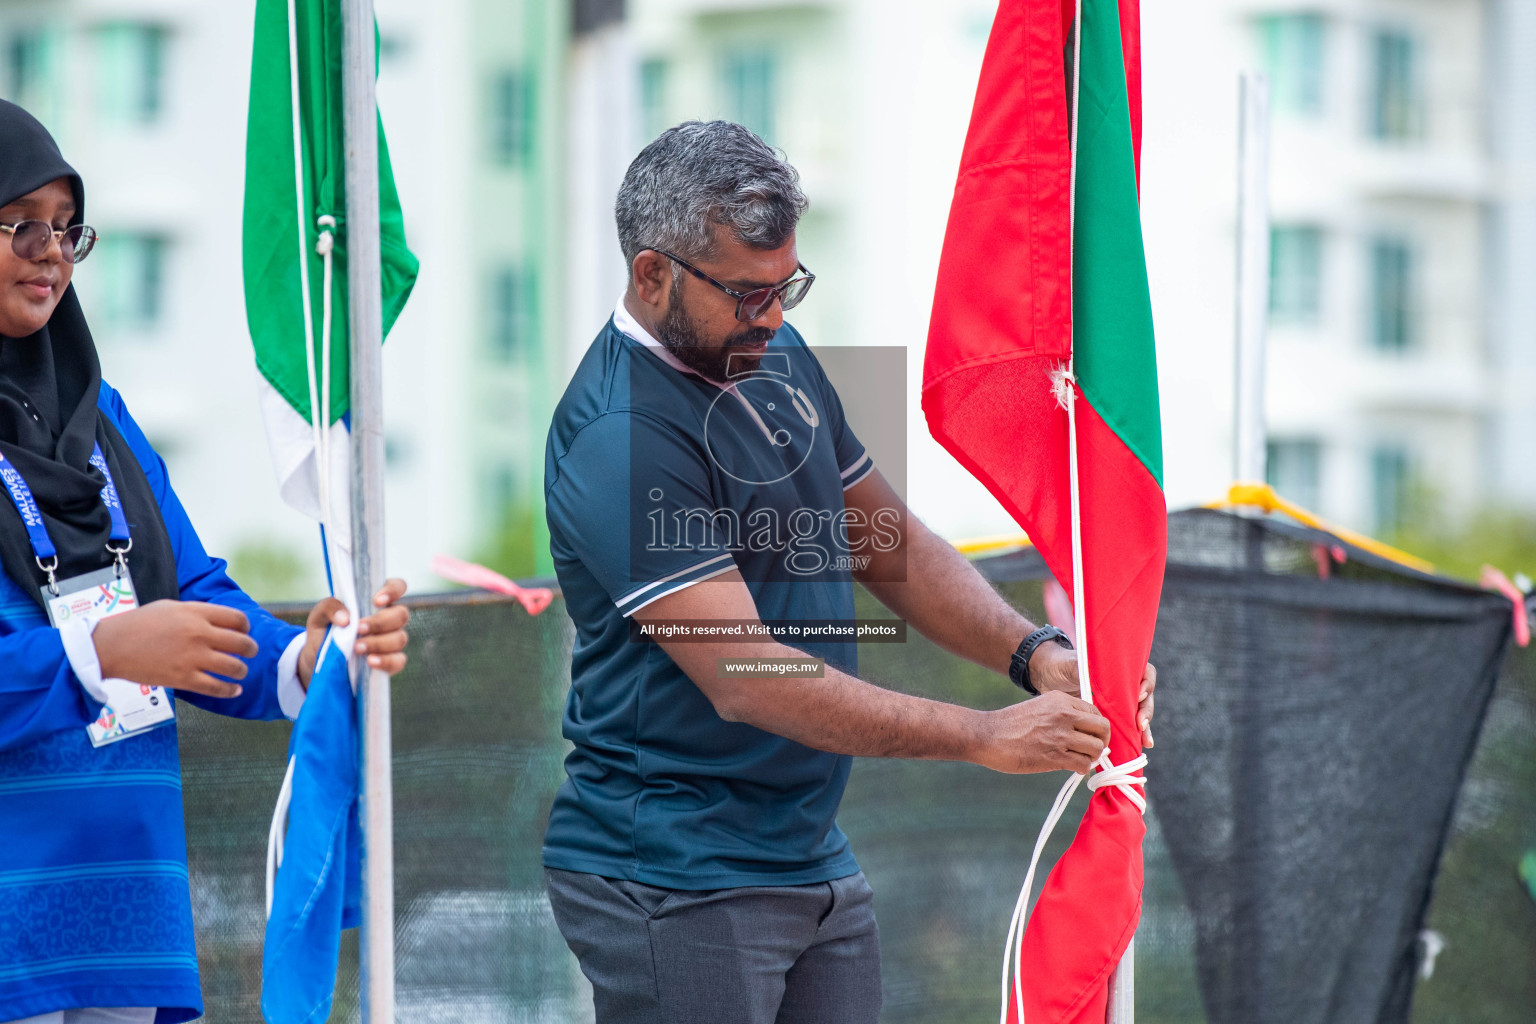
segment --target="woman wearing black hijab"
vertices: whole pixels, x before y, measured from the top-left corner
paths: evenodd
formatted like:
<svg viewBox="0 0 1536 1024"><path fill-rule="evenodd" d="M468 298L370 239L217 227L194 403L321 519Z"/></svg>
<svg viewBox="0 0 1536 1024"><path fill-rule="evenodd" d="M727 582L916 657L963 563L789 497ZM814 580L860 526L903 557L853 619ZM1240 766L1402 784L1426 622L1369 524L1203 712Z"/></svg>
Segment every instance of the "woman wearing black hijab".
<svg viewBox="0 0 1536 1024"><path fill-rule="evenodd" d="M245 595L203 549L155 453L114 390L101 380L98 357L70 279L75 266L88 255L96 233L84 224L84 185L41 124L17 106L0 100L0 497L0 870L0 1021L21 1024L179 1024L202 1014L187 878L174 707L180 699L223 714L262 719L296 716L327 625L345 625L346 611L334 598L316 604L303 631L270 617ZM358 650L375 666L397 673L405 663L404 583L392 579L374 600L379 611L359 624Z"/></svg>

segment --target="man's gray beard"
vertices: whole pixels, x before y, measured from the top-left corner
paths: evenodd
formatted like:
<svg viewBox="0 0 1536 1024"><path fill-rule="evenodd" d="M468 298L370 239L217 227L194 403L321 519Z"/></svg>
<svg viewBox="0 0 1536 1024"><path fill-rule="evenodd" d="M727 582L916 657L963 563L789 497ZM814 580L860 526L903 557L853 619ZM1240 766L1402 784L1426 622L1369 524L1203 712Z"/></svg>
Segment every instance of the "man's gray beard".
<svg viewBox="0 0 1536 1024"><path fill-rule="evenodd" d="M671 354L687 367L710 381L723 383L732 377L742 377L756 369L761 359L760 352L740 352L737 346L770 340L776 333L765 328L752 328L730 339L730 343L717 347L707 347L700 342L696 324L683 307L680 294L680 279L675 279L669 299L669 308L657 326L658 339Z"/></svg>

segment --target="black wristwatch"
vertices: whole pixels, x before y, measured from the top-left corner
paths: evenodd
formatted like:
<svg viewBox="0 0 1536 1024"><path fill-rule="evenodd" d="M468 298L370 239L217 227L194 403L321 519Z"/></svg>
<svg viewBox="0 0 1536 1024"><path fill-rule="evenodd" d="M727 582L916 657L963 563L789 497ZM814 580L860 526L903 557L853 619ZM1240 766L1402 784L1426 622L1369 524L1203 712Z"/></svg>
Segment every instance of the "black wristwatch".
<svg viewBox="0 0 1536 1024"><path fill-rule="evenodd" d="M1029 662L1034 652L1043 643L1051 640L1068 649L1072 649L1073 645L1065 633L1055 626L1045 626L1029 634L1021 643L1011 658L1009 673L1009 677L1013 683L1032 695L1039 695L1040 691L1031 681L1029 671Z"/></svg>

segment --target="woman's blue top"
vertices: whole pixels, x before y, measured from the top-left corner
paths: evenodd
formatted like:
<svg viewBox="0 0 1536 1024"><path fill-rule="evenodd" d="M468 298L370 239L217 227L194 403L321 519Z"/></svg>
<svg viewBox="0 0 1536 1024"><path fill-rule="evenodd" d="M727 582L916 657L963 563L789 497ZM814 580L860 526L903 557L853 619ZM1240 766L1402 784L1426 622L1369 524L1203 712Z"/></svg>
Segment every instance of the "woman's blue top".
<svg viewBox="0 0 1536 1024"><path fill-rule="evenodd" d="M178 1024L202 1015L190 897L175 723L96 749L86 734L102 707L83 689L68 660L59 634L24 587L0 572L0 1022L68 1008L140 1006L160 1008L155 1024ZM260 650L251 660L241 696L227 700L182 693L178 699L221 714L250 719L279 719L278 660L300 630L263 612L226 574L226 563L207 554L169 482L165 467L113 389L103 383L99 403L138 459L157 498L175 555L181 599L225 605L245 612ZM0 515L16 514L7 503L0 503Z"/></svg>

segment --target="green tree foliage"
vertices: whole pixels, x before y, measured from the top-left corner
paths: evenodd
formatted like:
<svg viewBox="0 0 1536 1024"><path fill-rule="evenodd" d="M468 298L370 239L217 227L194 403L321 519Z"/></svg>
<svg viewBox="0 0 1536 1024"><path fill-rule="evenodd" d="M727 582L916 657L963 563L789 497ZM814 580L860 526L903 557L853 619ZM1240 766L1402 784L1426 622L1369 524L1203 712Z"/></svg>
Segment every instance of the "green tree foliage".
<svg viewBox="0 0 1536 1024"><path fill-rule="evenodd" d="M1467 516L1457 517L1446 511L1444 500L1428 489L1420 486L1411 497L1404 525L1387 536L1388 542L1433 563L1439 573L1476 582L1483 564L1491 564L1513 578L1519 573L1536 579L1536 513L1497 506L1485 506Z"/></svg>
<svg viewBox="0 0 1536 1024"><path fill-rule="evenodd" d="M314 597L321 589L315 578L314 565L289 546L267 538L251 538L239 544L229 559L231 577L254 599L262 603L300 600Z"/></svg>
<svg viewBox="0 0 1536 1024"><path fill-rule="evenodd" d="M1536 845L1536 812L1530 795L1536 787L1536 657L1530 649L1512 648L1460 797L1427 922L1446 941L1432 977L1419 982L1414 996L1414 1022L1456 1021L1465 1024L1499 1024L1528 1019L1536 1003L1536 903L1527 898L1518 870L1523 857ZM1536 514L1491 505L1457 517L1438 492L1421 483L1410 490L1402 526L1385 537L1389 542L1433 563L1440 574L1476 582L1484 565L1492 565L1525 587L1536 574Z"/></svg>
<svg viewBox="0 0 1536 1024"><path fill-rule="evenodd" d="M512 579L522 579L534 576L537 572L536 551L537 537L535 508L530 504L516 504L505 512L497 528L484 543L476 555L476 561Z"/></svg>
<svg viewBox="0 0 1536 1024"><path fill-rule="evenodd" d="M1512 648L1458 802L1426 927L1442 935L1446 946L1436 961L1434 975L1416 986L1412 1019L1415 1024L1513 1024L1531 1020L1536 1001L1536 902L1520 876L1521 863L1536 846L1536 691L1536 648Z"/></svg>

